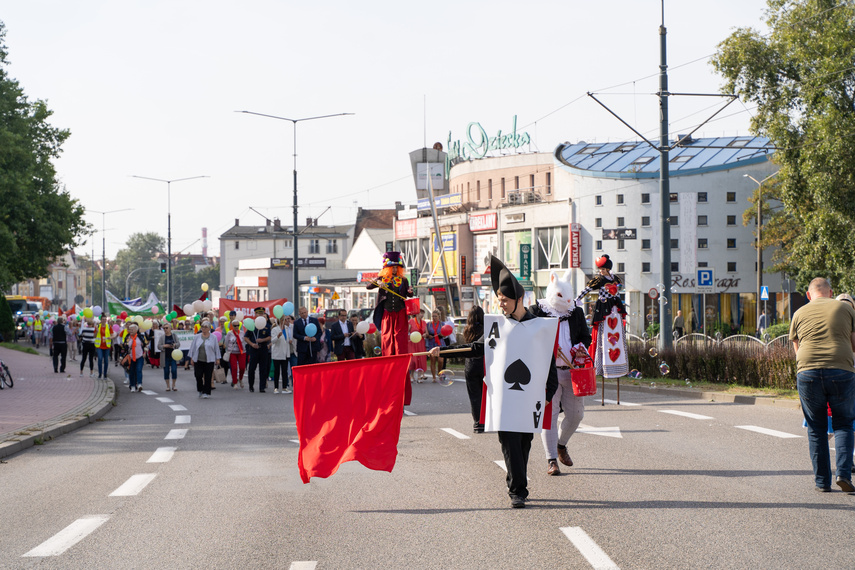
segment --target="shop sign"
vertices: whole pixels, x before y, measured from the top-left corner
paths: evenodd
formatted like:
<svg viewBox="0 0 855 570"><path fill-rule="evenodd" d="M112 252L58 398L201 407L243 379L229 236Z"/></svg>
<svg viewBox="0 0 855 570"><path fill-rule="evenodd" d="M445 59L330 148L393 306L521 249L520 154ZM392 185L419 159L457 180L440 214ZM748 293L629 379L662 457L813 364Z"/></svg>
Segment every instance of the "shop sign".
<svg viewBox="0 0 855 570"><path fill-rule="evenodd" d="M497 212L488 212L490 213L474 214L470 214L469 219L469 228L471 232L485 231L490 230L497 230Z"/></svg>
<svg viewBox="0 0 855 570"><path fill-rule="evenodd" d="M520 264L520 278L527 280L531 277L531 244L520 244L519 254Z"/></svg>
<svg viewBox="0 0 855 570"><path fill-rule="evenodd" d="M362 282L375 281L378 276L378 272L357 272L357 282Z"/></svg>
<svg viewBox="0 0 855 570"><path fill-rule="evenodd" d="M413 239L417 237L418 223L418 219L410 219L408 220L396 220L395 225L395 239L400 240Z"/></svg>
<svg viewBox="0 0 855 570"><path fill-rule="evenodd" d="M570 268L581 268L581 224L577 223L570 223Z"/></svg>
<svg viewBox="0 0 855 570"><path fill-rule="evenodd" d="M482 281L481 274L479 273L473 273L471 276L471 284L474 286L480 286L482 285Z"/></svg>
<svg viewBox="0 0 855 570"><path fill-rule="evenodd" d="M462 194L458 193L453 194L449 194L441 196L435 196L434 200L435 206L438 209L453 207L462 205ZM418 206L417 208L419 211L430 210L430 198L418 199Z"/></svg>
<svg viewBox="0 0 855 570"><path fill-rule="evenodd" d="M467 260L465 255L460 255L460 285L464 286L467 285Z"/></svg>
<svg viewBox="0 0 855 570"><path fill-rule="evenodd" d="M453 165L463 160L480 159L486 157L490 151L514 149L530 144L531 140L529 133L517 133L517 117L516 114L513 118L513 125L510 133L504 134L499 130L495 136L489 137L485 129L477 122L470 122L466 129L466 141L452 141L452 135L449 131L448 144L448 162Z"/></svg>
<svg viewBox="0 0 855 570"><path fill-rule="evenodd" d="M298 258L298 268L325 268L327 262L326 258ZM293 265L291 258L273 258L271 261L271 267L283 269L291 269Z"/></svg>
<svg viewBox="0 0 855 570"><path fill-rule="evenodd" d="M637 239L637 230L629 228L620 228L616 229L602 229L602 240L633 240Z"/></svg>

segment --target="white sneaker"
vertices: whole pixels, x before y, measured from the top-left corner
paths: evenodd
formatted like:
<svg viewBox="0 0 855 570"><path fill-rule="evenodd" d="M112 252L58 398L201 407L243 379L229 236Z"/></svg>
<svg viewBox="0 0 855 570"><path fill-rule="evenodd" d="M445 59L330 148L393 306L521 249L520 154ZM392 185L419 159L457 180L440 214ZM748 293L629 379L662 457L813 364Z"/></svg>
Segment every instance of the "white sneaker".
<svg viewBox="0 0 855 570"><path fill-rule="evenodd" d="M129 383L128 379L125 379L123 382L124 385L128 385Z"/></svg>
<svg viewBox="0 0 855 570"><path fill-rule="evenodd" d="M209 397L210 396L206 394L202 394L201 398L202 397L204 399L208 399Z"/></svg>
<svg viewBox="0 0 855 570"><path fill-rule="evenodd" d="M136 392L136 387L130 387L130 392Z"/></svg>
<svg viewBox="0 0 855 570"><path fill-rule="evenodd" d="M288 388L285 388L282 393L285 394L291 394L292 392L292 390Z"/></svg>
<svg viewBox="0 0 855 570"><path fill-rule="evenodd" d="M279 389L277 389L275 388L273 392L274 394L278 394L279 393Z"/></svg>
<svg viewBox="0 0 855 570"><path fill-rule="evenodd" d="M95 376L94 372L90 372L89 378L90 376L90 378L94 378L94 374Z"/></svg>
<svg viewBox="0 0 855 570"><path fill-rule="evenodd" d="M80 372L80 377L83 377L83 371Z"/></svg>

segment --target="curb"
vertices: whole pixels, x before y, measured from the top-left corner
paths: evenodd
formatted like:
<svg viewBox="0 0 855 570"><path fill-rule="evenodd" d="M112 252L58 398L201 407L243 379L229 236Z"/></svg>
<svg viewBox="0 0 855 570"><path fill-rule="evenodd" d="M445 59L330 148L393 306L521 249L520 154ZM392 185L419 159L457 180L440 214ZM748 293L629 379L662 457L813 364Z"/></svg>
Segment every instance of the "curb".
<svg viewBox="0 0 855 570"><path fill-rule="evenodd" d="M621 391L637 393L643 393L673 396L691 399L701 399L716 402L727 402L746 405L759 405L801 410L800 401L795 399L781 399L759 396L751 396L725 393L714 391L698 391L673 388L652 388L635 385L625 385L620 387ZM614 382L607 382L605 387L615 390L618 384Z"/></svg>
<svg viewBox="0 0 855 570"><path fill-rule="evenodd" d="M73 431L96 421L106 414L114 405L116 397L116 389L112 379L106 378L97 381L93 390L88 399L80 405L56 417L21 428L16 433L22 434L13 436L9 439L0 443L0 459L34 446L42 444L66 433Z"/></svg>

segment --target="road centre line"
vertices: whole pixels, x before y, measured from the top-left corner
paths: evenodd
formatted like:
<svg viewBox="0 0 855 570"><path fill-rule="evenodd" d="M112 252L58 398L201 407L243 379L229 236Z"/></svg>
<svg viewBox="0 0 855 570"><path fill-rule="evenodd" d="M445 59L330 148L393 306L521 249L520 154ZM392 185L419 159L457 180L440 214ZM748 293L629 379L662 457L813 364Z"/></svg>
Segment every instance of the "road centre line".
<svg viewBox="0 0 855 570"><path fill-rule="evenodd" d="M300 444L299 440L291 439L289 440L287 440L294 443L298 445Z"/></svg>
<svg viewBox="0 0 855 570"><path fill-rule="evenodd" d="M693 419L702 420L711 420L715 418L707 416L684 411L674 410L657 410L658 412L681 416Z"/></svg>
<svg viewBox="0 0 855 570"><path fill-rule="evenodd" d="M158 393L150 390L142 390L142 394L143 393L150 396L155 395Z"/></svg>
<svg viewBox="0 0 855 570"><path fill-rule="evenodd" d="M619 568L610 558L584 531L581 527L561 527L560 529L588 562L594 568L598 570L619 570Z"/></svg>
<svg viewBox="0 0 855 570"><path fill-rule="evenodd" d="M451 428L439 428L443 431L459 439L470 439L470 437L463 434Z"/></svg>
<svg viewBox="0 0 855 570"><path fill-rule="evenodd" d="M619 426L605 427L595 427L580 423L576 431L579 433L617 438L622 438Z"/></svg>
<svg viewBox="0 0 855 570"><path fill-rule="evenodd" d="M93 532L109 519L109 515L91 515L76 520L52 537L23 555L23 557L35 557L58 556Z"/></svg>
<svg viewBox="0 0 855 570"><path fill-rule="evenodd" d="M174 411L187 411L187 409L185 406L178 404L170 404L169 407Z"/></svg>
<svg viewBox="0 0 855 570"><path fill-rule="evenodd" d="M405 409L404 411L404 415L411 416L416 416L417 414L408 410Z"/></svg>
<svg viewBox="0 0 855 570"><path fill-rule="evenodd" d="M627 406L641 406L642 404L623 401L617 402L619 401L608 399L604 399L603 402L609 404L613 404Z"/></svg>
<svg viewBox="0 0 855 570"><path fill-rule="evenodd" d="M291 563L289 570L314 570L317 565L317 561L296 561Z"/></svg>
<svg viewBox="0 0 855 570"><path fill-rule="evenodd" d="M802 436L756 426L744 425L746 426L733 426L739 429L742 429L776 437L783 438L801 438Z"/></svg>
<svg viewBox="0 0 855 570"><path fill-rule="evenodd" d="M175 424L189 424L191 421L191 416L189 415L177 415L175 418Z"/></svg>
<svg viewBox="0 0 855 570"><path fill-rule="evenodd" d="M140 493L157 475L156 473L152 473L148 474L137 474L132 476L118 488L108 496L134 496Z"/></svg>
<svg viewBox="0 0 855 570"><path fill-rule="evenodd" d="M147 461L147 463L164 463L170 461L178 447L159 447Z"/></svg>
<svg viewBox="0 0 855 570"><path fill-rule="evenodd" d="M187 429L171 429L164 439L166 440L183 439L186 435L189 430Z"/></svg>
<svg viewBox="0 0 855 570"><path fill-rule="evenodd" d="M159 397L155 399L163 403L172 403L175 401L170 398L166 397Z"/></svg>

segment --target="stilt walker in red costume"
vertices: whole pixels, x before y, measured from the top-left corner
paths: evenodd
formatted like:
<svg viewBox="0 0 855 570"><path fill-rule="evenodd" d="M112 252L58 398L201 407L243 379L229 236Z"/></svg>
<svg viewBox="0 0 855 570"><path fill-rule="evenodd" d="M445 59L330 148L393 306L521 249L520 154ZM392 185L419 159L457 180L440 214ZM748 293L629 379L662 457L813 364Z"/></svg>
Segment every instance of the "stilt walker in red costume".
<svg viewBox="0 0 855 570"><path fill-rule="evenodd" d="M618 291L622 285L618 276L613 274L611 270L613 265L608 255L603 255L595 261L600 273L589 281L587 285L576 298L577 304L591 291L598 291L598 298L595 304L592 319L593 341L588 350L594 362L596 374L608 378L616 378L628 374L628 356L625 335L625 318L626 312Z"/></svg>
<svg viewBox="0 0 855 570"><path fill-rule="evenodd" d="M407 312L404 300L414 294L405 276L405 269L399 252L385 252L383 258L383 266L378 275L378 280L367 285L366 289L380 288L373 317L374 324L381 332L381 347L383 356L409 354L408 345L409 337ZM405 406L411 403L412 389L409 380L405 378Z"/></svg>

